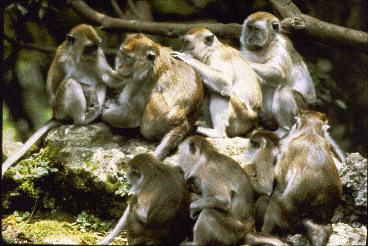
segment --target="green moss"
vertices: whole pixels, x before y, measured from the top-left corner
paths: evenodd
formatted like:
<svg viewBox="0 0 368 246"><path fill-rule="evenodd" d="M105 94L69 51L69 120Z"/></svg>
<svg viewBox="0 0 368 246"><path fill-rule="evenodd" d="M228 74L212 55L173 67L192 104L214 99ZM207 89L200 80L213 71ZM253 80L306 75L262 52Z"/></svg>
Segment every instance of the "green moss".
<svg viewBox="0 0 368 246"><path fill-rule="evenodd" d="M2 221L2 225L9 225L5 231L2 231L2 238L8 243L22 243L26 242L18 239L16 236L18 232L24 238L32 240L30 243L43 244L47 244L59 242L64 242L63 244L75 243L76 244L84 244L85 242L89 244L95 244L102 240L103 236L107 235L107 231L104 235L100 232L92 230L89 232L82 232L77 229L78 225L73 223L73 217L65 212L59 212L51 217L49 213L40 215L41 218L35 218L33 215L26 225L26 221L17 222L14 215L3 217ZM126 245L126 239L120 238L125 235L122 235L113 241L116 244L121 244Z"/></svg>
<svg viewBox="0 0 368 246"><path fill-rule="evenodd" d="M93 163L92 167L92 171L96 170L99 166L98 167L98 163Z"/></svg>
<svg viewBox="0 0 368 246"><path fill-rule="evenodd" d="M55 160L60 159L56 157L59 155L59 154L62 148L63 147L55 147L47 146L41 154L40 152L40 156L39 158L44 161L49 160Z"/></svg>

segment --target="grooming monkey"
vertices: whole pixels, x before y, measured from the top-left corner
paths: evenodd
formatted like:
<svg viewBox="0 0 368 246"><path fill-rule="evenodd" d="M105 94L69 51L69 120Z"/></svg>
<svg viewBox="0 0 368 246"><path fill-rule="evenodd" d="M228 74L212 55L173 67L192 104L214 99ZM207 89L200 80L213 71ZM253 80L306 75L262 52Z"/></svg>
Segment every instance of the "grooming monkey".
<svg viewBox="0 0 368 246"><path fill-rule="evenodd" d="M99 46L100 42L100 38L92 27L85 24L81 24L71 30L66 39L58 48L48 73L46 88L53 111L53 118L37 131L20 149L17 153L7 159L2 166L2 176L8 168L27 152L30 147L48 131L61 125L65 122L72 122L77 125L85 125L94 121L102 112L102 105L105 100L106 86L115 87L122 86L124 82L119 76L108 64L102 50Z"/></svg>
<svg viewBox="0 0 368 246"><path fill-rule="evenodd" d="M331 221L336 207L341 197L342 190L340 176L332 158L329 144L324 137L324 133L327 129L325 114L302 109L296 123L287 137L280 141L275 133L264 131L260 131L253 134L247 152L248 159L255 165L259 183L255 187L256 191L271 197L260 197L264 200L259 203L257 209L262 211L257 211L264 219L261 231L267 235L272 233L276 227L280 228L289 233L304 233L310 241L313 246L325 246L332 232ZM275 148L279 148L280 155L275 154ZM277 186L273 188L275 180Z"/></svg>
<svg viewBox="0 0 368 246"><path fill-rule="evenodd" d="M167 165L158 160L150 154L139 154L129 161L127 168L127 178L131 187L132 196L129 204L124 214L112 232L97 244L108 244L125 229L127 230L127 236L129 245L178 245L189 235L192 224L189 213L189 195L184 178L182 170L180 168Z"/></svg>
<svg viewBox="0 0 368 246"><path fill-rule="evenodd" d="M157 44L142 34L137 34L127 37L119 49L119 52L116 59L116 70L127 84L120 94L115 98L106 102L108 108L103 111L101 119L115 127L124 128L132 128L139 127L142 135L149 140L154 141L161 141L153 155L162 161L193 129L196 121L200 114L203 102L203 86L202 81L198 74L189 66L183 62L173 58L170 53L170 49Z"/></svg>
<svg viewBox="0 0 368 246"><path fill-rule="evenodd" d="M249 16L244 22L242 32L240 39L241 47L241 52L254 70L262 79L261 85L263 97L263 103L260 116L265 125L272 125L271 121L276 121L278 128L276 132L280 138L286 136L295 122L295 120L301 109L307 109L309 105L314 105L316 98L315 88L313 82L306 65L299 54L294 48L290 40L280 32L280 22L274 15L264 12L258 12Z"/></svg>
<svg viewBox="0 0 368 246"><path fill-rule="evenodd" d="M243 243L254 245L260 244L275 245L288 245L276 237L268 235L263 235L256 233L255 228L254 199L253 190L245 172L237 162L230 158L218 152L212 144L202 136L190 136L179 145L179 166L184 172L184 177L189 188L191 200L190 209L190 214L192 218L196 220L193 232L193 241L182 243L190 245L239 245Z"/></svg>
<svg viewBox="0 0 368 246"><path fill-rule="evenodd" d="M206 29L201 28L197 28L188 32L182 38L183 46L181 52L172 52L173 56L189 64L201 77L208 91L204 104L203 112L207 127L198 127L197 132L205 136L214 138L233 137L246 134L253 128L258 120L259 112L262 105L262 95L260 85L260 78L250 67L245 59L241 56L240 52L233 48L220 42L213 33Z"/></svg>

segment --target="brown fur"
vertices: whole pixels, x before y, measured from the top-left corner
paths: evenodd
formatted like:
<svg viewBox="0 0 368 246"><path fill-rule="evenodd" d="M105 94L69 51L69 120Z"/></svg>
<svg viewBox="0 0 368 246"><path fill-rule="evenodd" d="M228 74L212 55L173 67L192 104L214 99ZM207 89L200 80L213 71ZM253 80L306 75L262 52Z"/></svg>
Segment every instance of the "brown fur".
<svg viewBox="0 0 368 246"><path fill-rule="evenodd" d="M259 148L264 150L256 152L252 162L256 167L258 179L263 179L263 183L259 182L258 185L262 186L262 184L272 186L275 178L277 184L267 206L266 211L262 211L258 214L264 214L264 223L262 227L262 232L267 234L272 233L275 227L280 228L290 233L302 233L306 234L313 246L322 246L326 245L332 232L330 223L336 207L341 197L342 188L339 174L332 158L330 148L328 143L324 137L324 132L326 131L327 121L324 114L303 109L294 126L287 137L280 142L280 158L278 158L276 165L272 164L276 161L276 156L273 158L262 158L266 153L271 152L273 148L277 148L276 145L266 145L276 139L268 134L258 133L253 137L258 138Z"/></svg>
<svg viewBox="0 0 368 246"><path fill-rule="evenodd" d="M287 245L275 237L259 235L255 231L254 197L252 189L246 174L239 164L232 159L218 152L214 146L209 141L202 137L198 136L191 136L181 143L179 147L179 166L183 169L185 178L191 193L191 202L190 209L191 217L197 219L194 228L194 235L193 242L188 242L188 244L199 245L237 245L243 243L256 244Z"/></svg>
<svg viewBox="0 0 368 246"><path fill-rule="evenodd" d="M183 45L181 52L173 52L173 56L185 62L194 68L201 77L209 93L205 103L204 112L207 127L198 127L197 133L210 137L233 137L247 134L255 125L258 120L259 112L262 105L262 95L260 85L260 79L241 55L239 51L227 45L221 43L212 32L203 28L195 28L187 33L182 37Z"/></svg>
<svg viewBox="0 0 368 246"><path fill-rule="evenodd" d="M203 89L202 82L200 78L193 69L184 63L173 58L170 54L170 49L157 44L142 34L136 34L128 37L121 46L116 63L116 69L124 79L127 84L119 97L119 103L112 106L103 112L102 119L116 127L126 128L139 127L141 132L144 137L152 141L161 141L160 145L156 148L154 155L162 160L169 154L194 127L195 122L199 116L203 101Z"/></svg>

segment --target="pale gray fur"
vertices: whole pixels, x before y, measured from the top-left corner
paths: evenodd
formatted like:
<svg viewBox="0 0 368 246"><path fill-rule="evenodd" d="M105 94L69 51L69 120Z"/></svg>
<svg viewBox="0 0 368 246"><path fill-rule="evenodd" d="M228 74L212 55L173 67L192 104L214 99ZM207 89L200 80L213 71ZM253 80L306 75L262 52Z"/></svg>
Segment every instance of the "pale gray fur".
<svg viewBox="0 0 368 246"><path fill-rule="evenodd" d="M188 34L184 37L195 47L187 49L183 48L184 53L178 52L172 52L172 56L183 61L192 67L199 74L207 88L209 88L210 96L205 98L204 107L204 113L207 127L198 127L197 132L206 136L216 138L223 138L228 135L233 136L244 134L251 128L253 119L258 116L261 105L261 91L258 82L260 79L250 68L246 60L241 57L240 53L232 48L222 44L209 30L203 29L194 29L197 30L196 34ZM242 120L236 118L233 106L230 101L230 97L237 97L249 119L249 123L241 122ZM201 38L205 37L209 37L213 36L212 43L205 43ZM231 124L230 117L235 124ZM188 33L193 33L193 30Z"/></svg>
<svg viewBox="0 0 368 246"><path fill-rule="evenodd" d="M303 60L293 46L290 40L285 36L279 32L280 24L279 20L271 14L263 12L258 12L251 15L244 21L240 41L242 54L254 70L262 79L262 83L263 105L260 114L261 118L266 121L274 118L279 126L277 133L280 137L284 137L290 130L301 107L306 109L308 105L314 105L316 99L316 95L313 81ZM294 98L292 90L290 95L287 95L288 92L282 89L288 87L300 94L302 98ZM278 93L282 93L281 97Z"/></svg>

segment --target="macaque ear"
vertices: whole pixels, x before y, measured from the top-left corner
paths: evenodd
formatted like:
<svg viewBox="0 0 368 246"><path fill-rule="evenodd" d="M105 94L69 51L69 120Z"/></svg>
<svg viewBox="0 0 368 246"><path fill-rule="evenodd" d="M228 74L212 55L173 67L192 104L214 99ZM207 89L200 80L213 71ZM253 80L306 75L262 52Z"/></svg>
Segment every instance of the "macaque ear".
<svg viewBox="0 0 368 246"><path fill-rule="evenodd" d="M214 40L214 35L212 34L213 35L206 36L205 39L205 43L207 46L211 46L213 44Z"/></svg>
<svg viewBox="0 0 368 246"><path fill-rule="evenodd" d="M259 142L253 139L250 139L250 142L253 147L258 149L259 147L260 149L260 145L261 146Z"/></svg>
<svg viewBox="0 0 368 246"><path fill-rule="evenodd" d="M280 25L278 21L272 21L271 23L273 30L278 31L280 27Z"/></svg>
<svg viewBox="0 0 368 246"><path fill-rule="evenodd" d="M66 35L67 37L68 42L74 43L75 42L75 38L73 34L68 34Z"/></svg>
<svg viewBox="0 0 368 246"><path fill-rule="evenodd" d="M146 58L148 59L146 60L153 61L151 62L155 61L156 57L156 54L152 51L148 51L147 54Z"/></svg>

